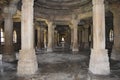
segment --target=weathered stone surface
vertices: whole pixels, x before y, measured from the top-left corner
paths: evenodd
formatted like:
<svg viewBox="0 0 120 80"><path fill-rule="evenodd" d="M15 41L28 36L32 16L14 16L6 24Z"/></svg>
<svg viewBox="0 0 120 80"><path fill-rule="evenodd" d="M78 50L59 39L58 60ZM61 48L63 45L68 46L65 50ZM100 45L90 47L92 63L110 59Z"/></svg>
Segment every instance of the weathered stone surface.
<svg viewBox="0 0 120 80"><path fill-rule="evenodd" d="M106 75L110 74L110 68L108 55L107 52L108 54L107 50L95 50L97 49L93 50L92 49L90 58L89 71L92 72L94 74L102 75Z"/></svg>
<svg viewBox="0 0 120 80"><path fill-rule="evenodd" d="M21 76L22 74L22 76L25 75L30 75L35 74L38 69L37 59L35 54L35 50L21 50L19 56L18 66L17 70L17 74Z"/></svg>
<svg viewBox="0 0 120 80"><path fill-rule="evenodd" d="M33 8L34 0L21 0L23 1L22 12L22 28L21 26L22 30L21 28L22 32L21 30L22 36L22 43L21 50L19 56L17 71L17 74L20 75L30 75L35 74L38 69L38 66L36 57L34 47L34 33L33 29L34 31L33 24Z"/></svg>

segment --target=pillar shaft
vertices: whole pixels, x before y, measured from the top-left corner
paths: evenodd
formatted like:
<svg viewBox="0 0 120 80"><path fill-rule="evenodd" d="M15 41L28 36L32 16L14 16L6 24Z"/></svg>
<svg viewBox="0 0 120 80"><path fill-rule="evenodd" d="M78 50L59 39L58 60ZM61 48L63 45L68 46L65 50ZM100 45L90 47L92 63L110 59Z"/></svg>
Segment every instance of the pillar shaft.
<svg viewBox="0 0 120 80"><path fill-rule="evenodd" d="M73 42L73 28L71 26L71 43L70 47L72 50Z"/></svg>
<svg viewBox="0 0 120 80"><path fill-rule="evenodd" d="M93 35L93 49L92 49L90 58L89 71L93 73L93 74L104 75L108 75L110 72L109 60L108 57L107 50L105 50L105 13L104 4L104 0L93 0L93 32L94 30ZM100 66L105 66L103 67Z"/></svg>
<svg viewBox="0 0 120 80"><path fill-rule="evenodd" d="M44 33L44 47L46 50L47 44L47 32L45 28Z"/></svg>
<svg viewBox="0 0 120 80"><path fill-rule="evenodd" d="M52 52L53 51L52 46L53 48L53 38L52 40L53 36L53 24L54 23L50 22L48 24L48 43L47 50L48 52Z"/></svg>
<svg viewBox="0 0 120 80"><path fill-rule="evenodd" d="M41 48L40 43L40 27L38 27L37 30L37 48L41 49L39 48Z"/></svg>
<svg viewBox="0 0 120 80"><path fill-rule="evenodd" d="M4 8L4 12L5 16L4 21L5 22L4 25L5 30L4 28L5 34L5 43L4 48L3 61L7 62L11 62L16 60L15 57L15 55L13 45L13 19L12 18L16 11L16 6L14 6L14 4L10 6Z"/></svg>
<svg viewBox="0 0 120 80"><path fill-rule="evenodd" d="M22 0L22 20L21 18L22 22L21 20L22 24L21 28L22 32L21 30L22 38L22 42L21 46L22 45L19 56L18 66L17 71L18 75L28 75L35 74L35 72L36 72L38 68L37 61L34 48L34 35L33 20L33 8L34 0Z"/></svg>
<svg viewBox="0 0 120 80"><path fill-rule="evenodd" d="M76 20L73 24L73 42L72 51L78 51L78 24Z"/></svg>
<svg viewBox="0 0 120 80"><path fill-rule="evenodd" d="M34 34L33 21L33 1L35 0L29 0L31 1L27 0L23 0L22 9L22 20L21 18L22 22L22 28L21 26L22 33L21 31L22 37L22 47L20 48L25 49L33 49L34 47Z"/></svg>

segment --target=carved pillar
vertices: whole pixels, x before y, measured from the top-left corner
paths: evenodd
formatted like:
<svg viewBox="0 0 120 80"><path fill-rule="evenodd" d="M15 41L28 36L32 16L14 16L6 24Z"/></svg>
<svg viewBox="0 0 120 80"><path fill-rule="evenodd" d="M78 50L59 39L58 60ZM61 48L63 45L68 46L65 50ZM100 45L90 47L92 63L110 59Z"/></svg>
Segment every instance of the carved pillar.
<svg viewBox="0 0 120 80"><path fill-rule="evenodd" d="M72 24L73 28L73 42L72 51L79 51L78 48L78 21L76 20L74 20Z"/></svg>
<svg viewBox="0 0 120 80"><path fill-rule="evenodd" d="M33 8L34 0L22 0L22 16L21 20L22 24L21 29L22 30L21 33L22 38L21 42L22 40L21 48L19 56L19 58L17 70L18 75L28 75L35 74L35 73L38 69L37 59L36 58L34 46L34 34L33 19Z"/></svg>
<svg viewBox="0 0 120 80"><path fill-rule="evenodd" d="M93 35L93 49L91 51L90 62L89 67L89 71L93 73L94 74L102 75L106 75L110 74L110 68L109 64L108 53L106 49L105 48L105 11L104 4L104 0L93 0L93 32L94 30Z"/></svg>
<svg viewBox="0 0 120 80"><path fill-rule="evenodd" d="M48 52L52 52L53 50L52 46L53 48L53 23L52 22L48 22L48 43L47 50Z"/></svg>
<svg viewBox="0 0 120 80"><path fill-rule="evenodd" d="M114 30L114 42L113 49L111 54L111 58L114 60L119 60L120 62L120 10L118 10L118 7L116 7L112 9L113 14L113 18ZM115 4L115 6L116 6L116 5Z"/></svg>
<svg viewBox="0 0 120 80"><path fill-rule="evenodd" d="M12 62L16 60L14 51L13 42L13 19L12 19L14 14L15 14L17 9L15 5L11 5L9 6L4 8L4 12L5 16L4 21L5 23L4 24L5 38L4 52L3 57L3 61L8 62Z"/></svg>

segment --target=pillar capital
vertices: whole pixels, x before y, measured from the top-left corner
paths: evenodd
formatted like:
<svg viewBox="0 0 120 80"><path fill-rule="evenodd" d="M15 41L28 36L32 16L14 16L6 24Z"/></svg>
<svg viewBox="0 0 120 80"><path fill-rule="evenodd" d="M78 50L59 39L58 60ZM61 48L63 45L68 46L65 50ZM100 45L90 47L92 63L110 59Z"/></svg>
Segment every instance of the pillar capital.
<svg viewBox="0 0 120 80"><path fill-rule="evenodd" d="M71 25L78 25L79 21L80 20L74 19L71 20Z"/></svg>
<svg viewBox="0 0 120 80"><path fill-rule="evenodd" d="M53 23L52 21L46 21L46 22L49 28L50 27L54 24Z"/></svg>
<svg viewBox="0 0 120 80"><path fill-rule="evenodd" d="M16 13L17 9L18 8L14 5L7 7L5 7L3 11L5 15L4 17L6 18L11 17Z"/></svg>
<svg viewBox="0 0 120 80"><path fill-rule="evenodd" d="M104 0L92 0L93 5L99 5L104 4Z"/></svg>
<svg viewBox="0 0 120 80"><path fill-rule="evenodd" d="M22 3L25 4L33 4L34 2L34 0L22 0Z"/></svg>

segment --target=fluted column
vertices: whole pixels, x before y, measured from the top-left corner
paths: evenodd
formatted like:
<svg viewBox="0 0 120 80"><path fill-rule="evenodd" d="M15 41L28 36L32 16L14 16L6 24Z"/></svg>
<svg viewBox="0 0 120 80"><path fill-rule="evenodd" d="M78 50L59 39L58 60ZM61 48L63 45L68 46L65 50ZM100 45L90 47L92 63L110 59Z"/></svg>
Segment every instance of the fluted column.
<svg viewBox="0 0 120 80"><path fill-rule="evenodd" d="M22 21L21 32L22 39L21 42L22 40L21 48L19 56L19 58L17 70L18 75L28 75L35 74L35 73L38 69L37 59L36 58L34 46L34 34L33 19L33 8L34 0L22 0L22 12L21 23Z"/></svg>
<svg viewBox="0 0 120 80"><path fill-rule="evenodd" d="M79 51L78 48L78 21L76 20L74 20L72 24L73 28L73 42L72 51Z"/></svg>
<svg viewBox="0 0 120 80"><path fill-rule="evenodd" d="M109 64L108 53L106 49L105 48L105 11L104 4L104 0L92 0L93 4L93 32L94 30L93 35L93 49L91 51L90 62L89 67L89 71L93 73L94 74L102 75L106 75L110 74L110 68Z"/></svg>
<svg viewBox="0 0 120 80"><path fill-rule="evenodd" d="M53 23L51 22L46 23L48 24L48 43L47 50L48 52L52 52L53 50L52 46L53 48Z"/></svg>
<svg viewBox="0 0 120 80"><path fill-rule="evenodd" d="M17 9L15 4L11 4L10 6L4 8L4 16L5 14L4 19L4 24L5 38L4 51L3 57L3 61L8 62L12 62L16 60L14 51L13 42L13 19L12 19L14 14L15 14Z"/></svg>
<svg viewBox="0 0 120 80"><path fill-rule="evenodd" d="M117 5L114 5L112 10L113 14L113 18L114 28L113 26L114 30L114 43L111 55L111 58L114 60L119 60L120 62L120 10L117 9L119 8L115 6Z"/></svg>

